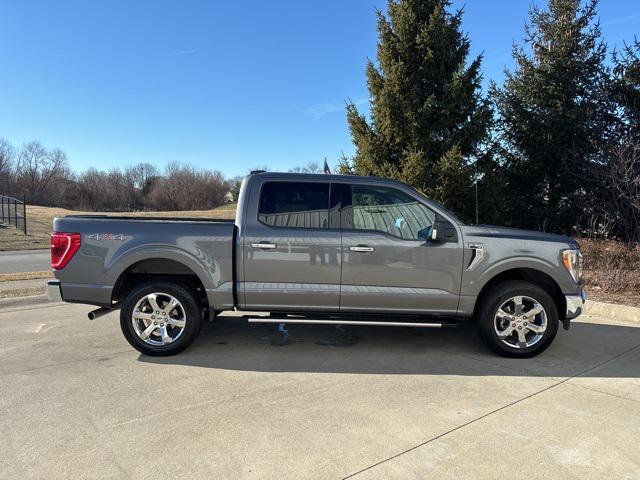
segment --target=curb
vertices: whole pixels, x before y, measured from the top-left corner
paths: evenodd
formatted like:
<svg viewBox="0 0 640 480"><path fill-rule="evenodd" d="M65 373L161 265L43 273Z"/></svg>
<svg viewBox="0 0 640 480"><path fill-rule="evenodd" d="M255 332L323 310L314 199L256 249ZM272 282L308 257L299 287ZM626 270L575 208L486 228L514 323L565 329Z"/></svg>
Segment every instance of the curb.
<svg viewBox="0 0 640 480"><path fill-rule="evenodd" d="M49 300L46 294L41 294L39 295L35 295L0 299L0 312L6 308L12 307L23 306L32 306L36 305L54 303Z"/></svg>
<svg viewBox="0 0 640 480"><path fill-rule="evenodd" d="M632 323L640 324L640 308L630 306L587 300L584 311L585 316L589 317L594 316L609 318L614 320ZM576 319L579 320L580 316Z"/></svg>
<svg viewBox="0 0 640 480"><path fill-rule="evenodd" d="M40 287L45 288L46 284L48 280L53 280L55 277L50 277L46 278L36 278L20 280L0 280L0 291L3 291L16 289L34 287Z"/></svg>

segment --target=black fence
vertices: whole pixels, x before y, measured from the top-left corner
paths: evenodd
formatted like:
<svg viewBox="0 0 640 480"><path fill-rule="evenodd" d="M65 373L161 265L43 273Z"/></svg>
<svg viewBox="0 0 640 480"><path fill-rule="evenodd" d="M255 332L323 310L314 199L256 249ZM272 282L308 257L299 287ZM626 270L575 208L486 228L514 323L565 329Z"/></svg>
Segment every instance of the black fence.
<svg viewBox="0 0 640 480"><path fill-rule="evenodd" d="M2 223L12 225L23 231L26 236L27 233L26 199L20 200L8 196L0 195L0 220Z"/></svg>

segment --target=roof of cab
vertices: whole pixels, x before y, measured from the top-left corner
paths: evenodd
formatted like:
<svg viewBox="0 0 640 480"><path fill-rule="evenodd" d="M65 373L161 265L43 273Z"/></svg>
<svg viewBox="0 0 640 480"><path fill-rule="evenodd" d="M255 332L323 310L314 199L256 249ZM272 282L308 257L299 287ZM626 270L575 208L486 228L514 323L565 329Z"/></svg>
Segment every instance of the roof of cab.
<svg viewBox="0 0 640 480"><path fill-rule="evenodd" d="M302 173L282 172L274 172L254 171L247 176L274 179L285 179L289 180L293 179L302 181L307 180L320 180L329 182L348 183L382 183L398 185L413 188L409 185L400 181L391 179L375 177L352 175Z"/></svg>

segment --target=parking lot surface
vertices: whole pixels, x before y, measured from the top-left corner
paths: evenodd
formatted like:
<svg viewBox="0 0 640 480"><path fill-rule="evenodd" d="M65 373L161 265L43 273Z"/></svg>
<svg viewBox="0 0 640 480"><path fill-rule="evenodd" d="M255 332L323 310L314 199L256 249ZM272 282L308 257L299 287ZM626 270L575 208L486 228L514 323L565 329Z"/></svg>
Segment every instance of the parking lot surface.
<svg viewBox="0 0 640 480"><path fill-rule="evenodd" d="M322 326L289 326L291 343L282 347L270 344L279 336L274 326L249 325L238 319L226 319L206 327L193 347L176 357L154 358L142 356L128 345L120 333L117 312L91 322L85 318L90 306L47 304L0 308L3 340L0 344L0 478L175 478L196 479L277 478L438 479L461 478L640 478L640 327L597 317L574 322L569 332L561 331L549 350L536 358L525 360L504 359L487 352L469 327L442 330L354 328L348 332L359 338L350 346L333 346L336 329Z"/></svg>

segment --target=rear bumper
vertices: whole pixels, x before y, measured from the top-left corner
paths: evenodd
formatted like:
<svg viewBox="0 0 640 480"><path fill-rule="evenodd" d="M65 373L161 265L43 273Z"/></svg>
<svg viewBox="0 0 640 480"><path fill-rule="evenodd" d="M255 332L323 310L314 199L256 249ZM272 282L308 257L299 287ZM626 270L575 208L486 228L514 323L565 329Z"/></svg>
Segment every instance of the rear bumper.
<svg viewBox="0 0 640 480"><path fill-rule="evenodd" d="M565 295L566 301L566 319L569 320L576 318L584 312L584 304L586 300L586 293L583 288L578 295Z"/></svg>
<svg viewBox="0 0 640 480"><path fill-rule="evenodd" d="M48 299L55 302L62 302L63 300L60 284L60 280L48 280L46 286L46 290Z"/></svg>

